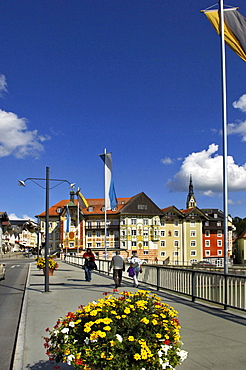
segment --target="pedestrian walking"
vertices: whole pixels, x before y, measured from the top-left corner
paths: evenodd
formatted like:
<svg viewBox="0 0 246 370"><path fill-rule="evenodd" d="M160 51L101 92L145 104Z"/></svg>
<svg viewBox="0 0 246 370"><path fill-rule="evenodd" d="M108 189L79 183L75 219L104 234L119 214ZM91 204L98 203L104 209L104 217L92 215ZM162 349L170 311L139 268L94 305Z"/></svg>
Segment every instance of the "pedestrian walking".
<svg viewBox="0 0 246 370"><path fill-rule="evenodd" d="M138 257L137 252L133 252L130 260L130 264L132 264L133 269L134 267L135 275L133 277L134 282L134 286L137 287L138 287L139 283L138 280L138 276L142 271L142 262L140 258Z"/></svg>
<svg viewBox="0 0 246 370"><path fill-rule="evenodd" d="M92 275L92 271L95 267L95 257L90 248L87 248L86 252L83 255L84 260L85 258L84 264L85 276L85 280L89 282L90 280L91 282Z"/></svg>
<svg viewBox="0 0 246 370"><path fill-rule="evenodd" d="M113 267L113 277L115 284L115 288L117 288L121 286L122 278L122 272L125 271L125 263L123 258L120 254L120 251L117 250L115 255L112 258L110 265L110 271Z"/></svg>

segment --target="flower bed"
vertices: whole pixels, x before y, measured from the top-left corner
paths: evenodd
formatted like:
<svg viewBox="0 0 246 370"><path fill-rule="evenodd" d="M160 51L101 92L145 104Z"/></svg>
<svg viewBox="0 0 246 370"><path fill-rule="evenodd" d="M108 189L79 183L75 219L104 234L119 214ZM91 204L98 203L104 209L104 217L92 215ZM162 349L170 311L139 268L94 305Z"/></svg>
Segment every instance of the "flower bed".
<svg viewBox="0 0 246 370"><path fill-rule="evenodd" d="M48 265L50 269L54 270L58 268L59 267L57 262L52 258L49 258L48 261ZM44 269L45 267L45 258L38 258L36 264L38 269Z"/></svg>
<svg viewBox="0 0 246 370"><path fill-rule="evenodd" d="M53 329L46 329L50 336L44 338L48 356L51 361L67 363L73 365L75 369L88 369L95 368L103 370L115 369L124 370L142 370L173 369L187 357L187 352L181 349L180 325L177 316L177 312L170 306L161 302L159 297L146 291L140 290L135 293L127 292L120 293L120 296L106 295L104 299L92 302L85 306L81 306L76 312L70 312L63 318L59 319Z"/></svg>

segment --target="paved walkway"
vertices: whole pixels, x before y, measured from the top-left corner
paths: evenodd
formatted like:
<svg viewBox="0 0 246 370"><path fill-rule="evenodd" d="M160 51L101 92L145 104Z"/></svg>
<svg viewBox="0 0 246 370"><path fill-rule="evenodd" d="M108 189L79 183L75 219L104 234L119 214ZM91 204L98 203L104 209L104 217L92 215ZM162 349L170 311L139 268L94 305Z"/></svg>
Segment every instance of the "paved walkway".
<svg viewBox="0 0 246 370"><path fill-rule="evenodd" d="M36 267L35 262L31 262L20 328L13 370L20 370L29 369L33 370L42 369L53 369L53 365L49 363L43 344L42 336L46 335L45 328L54 326L59 317L64 316L67 312L76 310L78 306L103 297L104 291L111 291L114 287L112 278L95 272L90 283L86 282L84 278L84 271L77 267L61 262L59 268L50 279L50 293L44 293L44 276ZM179 319L182 327L181 333L184 344L183 348L189 352L188 359L177 369L190 370L235 370L246 370L246 313L234 311L225 311L219 308L213 308L162 292L157 292L163 301L174 307L179 313ZM136 291L130 281L125 281L119 291L125 290ZM63 363L60 369L71 370L74 368ZM141 284L140 289L151 290L146 286Z"/></svg>

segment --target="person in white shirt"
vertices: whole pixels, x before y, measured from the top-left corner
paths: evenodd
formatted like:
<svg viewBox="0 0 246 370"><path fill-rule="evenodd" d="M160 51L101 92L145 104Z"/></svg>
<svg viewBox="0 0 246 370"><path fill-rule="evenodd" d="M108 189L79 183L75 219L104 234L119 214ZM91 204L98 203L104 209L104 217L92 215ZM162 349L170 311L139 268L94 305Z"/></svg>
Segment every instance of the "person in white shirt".
<svg viewBox="0 0 246 370"><path fill-rule="evenodd" d="M118 249L116 252L116 255L113 256L110 265L110 271L113 267L113 277L115 284L115 288L117 288L121 286L122 278L122 272L125 271L125 263L123 258L120 254L120 252Z"/></svg>
<svg viewBox="0 0 246 370"><path fill-rule="evenodd" d="M134 282L134 286L137 288L139 284L138 282L138 278L139 272L142 272L142 262L140 258L138 257L137 252L133 252L132 255L132 257L129 262L133 264L134 272L135 270L135 275L133 277Z"/></svg>

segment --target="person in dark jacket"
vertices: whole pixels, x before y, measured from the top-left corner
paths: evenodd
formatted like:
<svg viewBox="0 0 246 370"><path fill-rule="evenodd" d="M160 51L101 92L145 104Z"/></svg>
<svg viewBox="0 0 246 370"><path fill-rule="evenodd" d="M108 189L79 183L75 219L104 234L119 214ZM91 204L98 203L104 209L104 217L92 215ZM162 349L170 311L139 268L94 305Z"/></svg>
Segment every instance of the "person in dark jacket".
<svg viewBox="0 0 246 370"><path fill-rule="evenodd" d="M91 281L92 275L92 271L94 267L95 269L95 257L90 248L87 248L86 252L83 255L84 261L85 279L87 282Z"/></svg>

